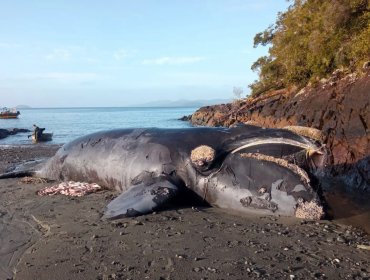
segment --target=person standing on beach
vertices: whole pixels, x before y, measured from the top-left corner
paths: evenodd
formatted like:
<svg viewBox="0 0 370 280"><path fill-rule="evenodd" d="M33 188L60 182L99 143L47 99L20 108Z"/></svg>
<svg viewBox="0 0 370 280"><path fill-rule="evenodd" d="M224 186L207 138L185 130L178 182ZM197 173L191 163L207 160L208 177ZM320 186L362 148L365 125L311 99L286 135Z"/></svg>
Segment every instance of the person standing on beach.
<svg viewBox="0 0 370 280"><path fill-rule="evenodd" d="M33 124L34 130L35 141L37 142L40 138L41 139L43 131L46 129L44 128L39 128L37 125Z"/></svg>

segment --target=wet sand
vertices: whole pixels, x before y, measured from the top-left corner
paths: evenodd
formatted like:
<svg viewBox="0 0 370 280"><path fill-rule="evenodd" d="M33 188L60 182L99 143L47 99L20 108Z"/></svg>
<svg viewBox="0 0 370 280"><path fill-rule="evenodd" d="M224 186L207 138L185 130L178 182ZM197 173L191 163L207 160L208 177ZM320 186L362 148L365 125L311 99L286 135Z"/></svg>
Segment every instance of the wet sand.
<svg viewBox="0 0 370 280"><path fill-rule="evenodd" d="M101 217L105 206L117 193L113 191L103 191L80 198L72 198L61 195L42 197L36 196L35 191L54 183L34 184L22 184L19 179L2 179L0 183L0 279L169 279L370 279L370 250L357 248L358 245L370 245L369 236L362 230L349 225L342 225L343 220L313 222L289 218L265 216L243 216L218 209L189 204L185 206L135 218L128 218L112 221L102 221ZM51 156L58 147L40 146L33 146L26 148L19 148L0 149L0 167L1 173L15 163L35 158ZM347 211L345 222L351 221L351 217L356 217L358 213L352 214ZM369 215L364 211L361 220L363 225Z"/></svg>

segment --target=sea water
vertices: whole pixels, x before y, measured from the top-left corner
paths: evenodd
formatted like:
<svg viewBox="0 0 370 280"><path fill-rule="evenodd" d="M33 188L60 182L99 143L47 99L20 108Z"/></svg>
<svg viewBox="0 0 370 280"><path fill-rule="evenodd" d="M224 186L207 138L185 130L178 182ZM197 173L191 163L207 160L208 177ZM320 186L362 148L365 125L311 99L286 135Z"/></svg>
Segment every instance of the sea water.
<svg viewBox="0 0 370 280"><path fill-rule="evenodd" d="M33 130L32 124L35 124L40 127L45 128L45 132L53 133L53 140L49 144L62 144L70 141L80 136L102 130L121 128L151 127L168 128L183 128L192 126L188 122L179 120L182 116L192 114L197 108L182 107L176 108L143 107L139 108L127 107L125 108L46 108L20 109L21 114L18 119L0 119L0 128L23 128ZM31 138L26 137L32 133L19 133L0 140L0 145L23 145L32 144Z"/></svg>

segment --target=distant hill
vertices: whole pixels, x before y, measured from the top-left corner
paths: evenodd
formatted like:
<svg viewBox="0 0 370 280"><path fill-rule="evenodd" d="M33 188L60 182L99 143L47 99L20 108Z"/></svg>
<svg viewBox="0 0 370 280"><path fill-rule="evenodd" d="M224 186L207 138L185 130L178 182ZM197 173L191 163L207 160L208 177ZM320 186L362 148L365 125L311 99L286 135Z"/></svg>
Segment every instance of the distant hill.
<svg viewBox="0 0 370 280"><path fill-rule="evenodd" d="M142 107L200 107L213 105L223 103L227 103L231 102L231 99L221 99L201 100L187 100L181 99L183 100L161 100L149 102L138 104L133 105L133 106Z"/></svg>
<svg viewBox="0 0 370 280"><path fill-rule="evenodd" d="M17 105L16 108L19 109L30 109L31 107L27 105Z"/></svg>

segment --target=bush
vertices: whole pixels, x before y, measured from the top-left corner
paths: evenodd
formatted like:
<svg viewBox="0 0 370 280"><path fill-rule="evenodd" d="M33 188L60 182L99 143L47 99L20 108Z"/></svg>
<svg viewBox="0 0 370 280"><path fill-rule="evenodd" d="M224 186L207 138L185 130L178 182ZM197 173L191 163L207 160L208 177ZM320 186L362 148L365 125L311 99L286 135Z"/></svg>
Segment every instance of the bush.
<svg viewBox="0 0 370 280"><path fill-rule="evenodd" d="M251 68L259 73L259 80L251 84L252 95L259 95L268 90L295 85L299 87L305 86L308 82L317 80L326 77L336 69L342 68L354 71L362 66L364 62L370 60L370 5L369 0L294 0L286 12L279 14L276 22L273 26L269 26L266 30L257 34L254 39L254 46L270 44L269 55L258 59Z"/></svg>

